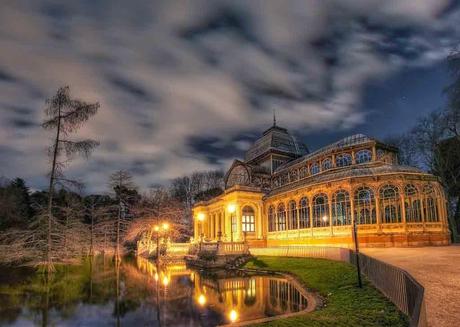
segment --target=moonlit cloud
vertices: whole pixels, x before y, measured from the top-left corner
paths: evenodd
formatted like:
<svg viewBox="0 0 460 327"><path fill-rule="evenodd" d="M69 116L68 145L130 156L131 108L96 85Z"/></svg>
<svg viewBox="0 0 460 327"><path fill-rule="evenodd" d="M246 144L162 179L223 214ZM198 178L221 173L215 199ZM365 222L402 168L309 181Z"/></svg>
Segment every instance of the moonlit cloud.
<svg viewBox="0 0 460 327"><path fill-rule="evenodd" d="M104 190L109 172L120 168L132 170L141 186L147 187L195 170L225 168L234 156L240 154L260 132L270 124L273 109L282 125L303 134L335 130L348 130L365 123L369 112L360 105L369 82L382 80L406 67L427 67L443 60L460 37L460 9L449 0L339 1L97 1L10 1L2 2L0 15L0 175L25 177L36 187L43 186L47 162L45 151L50 135L39 128L44 102L59 86L68 84L76 97L101 102L101 109L96 118L82 129L80 136L97 138L102 143L89 161L78 160L72 164L69 173L87 183L91 190Z"/></svg>

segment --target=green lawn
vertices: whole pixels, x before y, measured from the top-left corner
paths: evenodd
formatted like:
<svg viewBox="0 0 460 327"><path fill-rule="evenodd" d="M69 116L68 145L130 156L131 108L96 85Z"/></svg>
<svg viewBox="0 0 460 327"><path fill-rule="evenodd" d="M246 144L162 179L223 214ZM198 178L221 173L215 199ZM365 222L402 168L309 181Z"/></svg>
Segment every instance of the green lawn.
<svg viewBox="0 0 460 327"><path fill-rule="evenodd" d="M408 319L387 299L366 280L362 289L357 288L356 271L352 265L345 263L322 259L306 258L259 257L247 263L246 268L253 268L293 273L307 288L317 291L325 299L325 306L320 310L300 316L272 321L260 325L267 326L332 326L336 327L343 326L363 327L372 326L408 326Z"/></svg>

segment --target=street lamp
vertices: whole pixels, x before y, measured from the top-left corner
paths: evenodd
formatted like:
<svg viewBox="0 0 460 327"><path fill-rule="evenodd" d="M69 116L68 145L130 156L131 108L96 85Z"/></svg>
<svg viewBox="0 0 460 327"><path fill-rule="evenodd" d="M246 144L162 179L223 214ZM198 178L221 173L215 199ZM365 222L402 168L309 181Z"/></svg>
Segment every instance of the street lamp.
<svg viewBox="0 0 460 327"><path fill-rule="evenodd" d="M357 274L358 280L358 284L359 288L362 288L362 283L360 270L359 251L359 247L357 235L357 228L356 219L353 219L353 236L355 248L356 260Z"/></svg>
<svg viewBox="0 0 460 327"><path fill-rule="evenodd" d="M198 298L198 303L201 305L199 306L204 306L206 303L206 298L202 293Z"/></svg>
<svg viewBox="0 0 460 327"><path fill-rule="evenodd" d="M236 310L234 309L232 309L229 314L230 321L233 323L234 322L238 319L238 314Z"/></svg>
<svg viewBox="0 0 460 327"><path fill-rule="evenodd" d="M200 240L199 251L201 252L203 238L202 227L203 222L205 218L205 214L200 212L201 213L198 213L197 217L199 224L199 232Z"/></svg>

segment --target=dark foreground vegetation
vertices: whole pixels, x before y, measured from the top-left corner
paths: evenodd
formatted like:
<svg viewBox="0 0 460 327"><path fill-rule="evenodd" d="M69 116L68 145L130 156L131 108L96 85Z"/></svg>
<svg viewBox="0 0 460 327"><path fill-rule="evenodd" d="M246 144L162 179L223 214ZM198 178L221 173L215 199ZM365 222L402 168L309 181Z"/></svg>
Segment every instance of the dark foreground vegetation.
<svg viewBox="0 0 460 327"><path fill-rule="evenodd" d="M259 257L249 262L245 267L267 270L287 272L295 275L306 287L319 293L325 300L324 307L320 310L300 316L272 321L261 325L266 326L284 326L339 327L343 326L378 327L386 326L390 327L408 326L408 318L402 313L366 280L362 289L357 287L356 272L354 267L350 264L322 259L306 258Z"/></svg>

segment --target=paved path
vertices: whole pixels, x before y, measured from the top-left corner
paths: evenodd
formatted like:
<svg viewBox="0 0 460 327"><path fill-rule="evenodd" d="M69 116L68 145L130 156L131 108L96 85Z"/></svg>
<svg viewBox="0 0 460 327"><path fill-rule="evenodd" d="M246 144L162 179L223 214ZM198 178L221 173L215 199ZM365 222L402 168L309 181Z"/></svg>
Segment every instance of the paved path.
<svg viewBox="0 0 460 327"><path fill-rule="evenodd" d="M402 248L363 248L362 252L381 260L405 269L407 271L425 287L425 299L427 310L428 323L430 327L456 327L460 326L460 245L453 245L442 247Z"/></svg>

